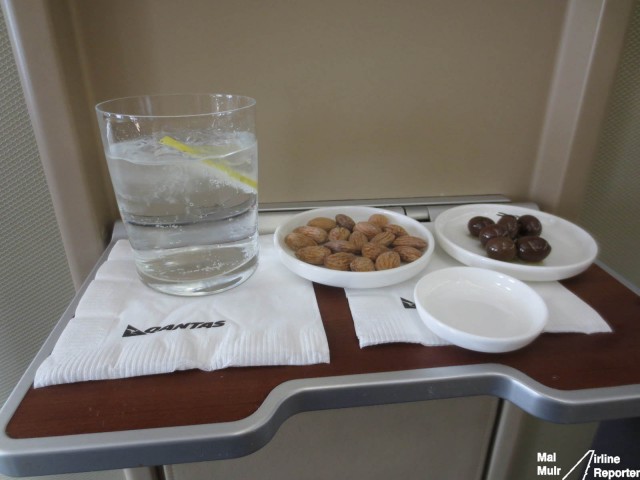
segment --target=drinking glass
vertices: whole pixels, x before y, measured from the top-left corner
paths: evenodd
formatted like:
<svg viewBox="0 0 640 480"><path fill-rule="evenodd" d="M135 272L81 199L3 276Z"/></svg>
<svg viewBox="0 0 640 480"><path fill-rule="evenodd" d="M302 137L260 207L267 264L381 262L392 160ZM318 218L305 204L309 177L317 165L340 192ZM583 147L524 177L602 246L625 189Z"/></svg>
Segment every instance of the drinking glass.
<svg viewBox="0 0 640 480"><path fill-rule="evenodd" d="M183 94L128 97L98 103L96 110L110 175L120 213L132 247L137 271L142 281L150 287L165 293L188 296L210 294L227 290L244 282L257 269L258 253L257 210L257 144L255 130L255 100L245 96L221 94Z"/></svg>

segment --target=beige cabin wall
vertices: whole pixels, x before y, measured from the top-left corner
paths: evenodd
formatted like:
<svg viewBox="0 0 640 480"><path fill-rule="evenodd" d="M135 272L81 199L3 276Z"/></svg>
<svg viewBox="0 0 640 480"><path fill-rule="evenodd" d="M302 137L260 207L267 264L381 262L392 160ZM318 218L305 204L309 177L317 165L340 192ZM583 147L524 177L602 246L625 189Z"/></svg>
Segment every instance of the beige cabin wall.
<svg viewBox="0 0 640 480"><path fill-rule="evenodd" d="M257 98L261 202L467 195L491 193L506 195L517 201L535 201L546 210L574 219L582 204L600 126L633 0L406 0L399 2L377 0L277 1L239 0L3 0L15 45L25 95L75 284L83 280L99 254L118 215L97 130L93 105L100 101L129 95L186 92L232 92Z"/></svg>
<svg viewBox="0 0 640 480"><path fill-rule="evenodd" d="M420 1L215 1L117 0L88 2L69 0L90 91L90 104L110 98L144 93L197 92L237 92L257 98L260 154L260 200L266 202L410 196L502 193L521 200L528 192L567 1Z"/></svg>

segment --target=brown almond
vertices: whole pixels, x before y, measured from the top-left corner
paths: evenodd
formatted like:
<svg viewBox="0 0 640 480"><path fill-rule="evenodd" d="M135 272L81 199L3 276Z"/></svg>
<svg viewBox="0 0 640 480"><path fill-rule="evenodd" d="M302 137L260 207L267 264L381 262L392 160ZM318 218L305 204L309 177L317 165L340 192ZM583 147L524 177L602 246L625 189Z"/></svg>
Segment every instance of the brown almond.
<svg viewBox="0 0 640 480"><path fill-rule="evenodd" d="M422 256L422 252L414 247L408 246L397 246L392 249L399 254L402 261L405 262L410 263L416 260Z"/></svg>
<svg viewBox="0 0 640 480"><path fill-rule="evenodd" d="M358 257L360 256L354 258L350 265L350 270L356 272L364 272L375 271L375 267L374 263L371 259L364 257Z"/></svg>
<svg viewBox="0 0 640 480"><path fill-rule="evenodd" d="M318 244L311 238L307 236L300 233L292 232L285 236L285 242L288 247L295 251L301 248L308 246L314 246Z"/></svg>
<svg viewBox="0 0 640 480"><path fill-rule="evenodd" d="M307 224L308 226L312 226L321 228L327 232L336 227L336 223L333 219L325 217L318 217L310 220Z"/></svg>
<svg viewBox="0 0 640 480"><path fill-rule="evenodd" d="M371 243L375 243L387 246L391 245L392 243L395 239L396 238L394 234L390 232L381 232L371 239Z"/></svg>
<svg viewBox="0 0 640 480"><path fill-rule="evenodd" d="M408 235L408 233L402 226L394 224L389 224L383 227L384 232L385 231L393 233L396 237L404 236Z"/></svg>
<svg viewBox="0 0 640 480"><path fill-rule="evenodd" d="M296 257L303 262L315 265L323 265L325 258L329 256L331 252L328 248L321 246L309 246L298 249L295 253Z"/></svg>
<svg viewBox="0 0 640 480"><path fill-rule="evenodd" d="M355 253L359 253L360 249L358 248L352 243L346 240L335 240L327 242L323 245L334 253L341 252Z"/></svg>
<svg viewBox="0 0 640 480"><path fill-rule="evenodd" d="M328 255L324 260L324 266L330 269L336 270L347 271L350 269L350 263L356 258L354 254L345 252L339 252Z"/></svg>
<svg viewBox="0 0 640 480"><path fill-rule="evenodd" d="M355 225L355 221L352 218L347 215L343 214L338 214L335 218L337 225L346 228L352 231Z"/></svg>
<svg viewBox="0 0 640 480"><path fill-rule="evenodd" d="M352 232L348 240L352 243L360 250L364 244L368 242L368 238L362 232L357 231L353 232Z"/></svg>
<svg viewBox="0 0 640 480"><path fill-rule="evenodd" d="M408 246L416 248L420 250L427 248L427 242L423 239L418 237L406 235L408 236L404 236L398 237L393 241L392 246Z"/></svg>
<svg viewBox="0 0 640 480"><path fill-rule="evenodd" d="M368 242L362 246L361 250L362 256L363 256L372 260L375 261L379 255L390 250L382 245Z"/></svg>
<svg viewBox="0 0 640 480"><path fill-rule="evenodd" d="M344 227L336 226L329 231L328 236L328 240L348 240L351 234L350 230Z"/></svg>
<svg viewBox="0 0 640 480"><path fill-rule="evenodd" d="M373 214L369 217L368 221L382 228L389 223L389 221L388 217L382 214Z"/></svg>
<svg viewBox="0 0 640 480"><path fill-rule="evenodd" d="M327 241L328 237L328 233L323 229L318 227L310 226L302 226L295 229L294 230L295 233L300 233L309 237L313 239L316 243L321 244Z"/></svg>
<svg viewBox="0 0 640 480"><path fill-rule="evenodd" d="M400 256L397 252L393 251L385 252L378 256L375 262L375 267L378 271L382 270L386 270L399 267L401 264L401 260Z"/></svg>
<svg viewBox="0 0 640 480"><path fill-rule="evenodd" d="M382 230L380 227L372 223L362 221L364 222L357 222L354 227L354 231L359 231L366 235L368 239L371 239L381 232Z"/></svg>

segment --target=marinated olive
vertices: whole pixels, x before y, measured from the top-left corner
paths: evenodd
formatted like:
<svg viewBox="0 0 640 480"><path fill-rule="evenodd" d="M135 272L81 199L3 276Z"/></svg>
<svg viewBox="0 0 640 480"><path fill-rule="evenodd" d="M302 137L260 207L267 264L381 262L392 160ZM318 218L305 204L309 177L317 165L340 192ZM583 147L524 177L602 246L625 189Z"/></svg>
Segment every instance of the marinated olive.
<svg viewBox="0 0 640 480"><path fill-rule="evenodd" d="M510 237L494 237L486 242L485 249L489 258L502 261L510 261L516 259L516 244Z"/></svg>
<svg viewBox="0 0 640 480"><path fill-rule="evenodd" d="M541 237L542 225L537 217L530 214L519 216L503 213L497 213L500 218L496 221L484 216L475 216L468 221L467 228L472 235L477 236L488 257L494 259L504 261L511 261L517 259L527 262L539 262L545 259L551 252L551 247L547 241Z"/></svg>
<svg viewBox="0 0 640 480"><path fill-rule="evenodd" d="M498 220L497 224L504 226L507 229L508 235L511 239L515 239L518 235L519 231L519 226L517 217L510 215L506 214L502 214L500 219Z"/></svg>
<svg viewBox="0 0 640 480"><path fill-rule="evenodd" d="M519 236L523 237L526 236L535 236L540 235L542 231L542 227L541 223L538 218L532 215L524 215L519 217L518 216L519 232Z"/></svg>
<svg viewBox="0 0 640 480"><path fill-rule="evenodd" d="M545 239L539 236L533 236L520 237L517 241L517 256L522 260L529 262L539 262L545 259L551 253L551 247Z"/></svg>
<svg viewBox="0 0 640 480"><path fill-rule="evenodd" d="M505 227L497 224L492 224L494 225L489 225L482 228L479 234L479 238L483 248L489 240L496 237L505 237L509 235Z"/></svg>
<svg viewBox="0 0 640 480"><path fill-rule="evenodd" d="M480 230L486 226L491 225L495 223L492 219L482 216L475 216L469 220L468 224L467 224L469 232L474 236L477 237L479 236Z"/></svg>

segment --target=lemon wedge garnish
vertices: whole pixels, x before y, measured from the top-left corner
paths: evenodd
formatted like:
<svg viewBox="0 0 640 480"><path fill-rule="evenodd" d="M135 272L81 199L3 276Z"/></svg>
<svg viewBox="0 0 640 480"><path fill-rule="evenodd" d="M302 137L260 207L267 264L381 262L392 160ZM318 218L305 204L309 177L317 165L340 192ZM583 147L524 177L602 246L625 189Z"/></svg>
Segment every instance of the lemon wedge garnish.
<svg viewBox="0 0 640 480"><path fill-rule="evenodd" d="M209 157L219 157L229 152L225 147L213 146L189 146L169 136L165 136L160 141L161 144L175 149L193 156L201 158L203 163L216 168L232 178L256 190L258 185L257 181L239 172L232 168L217 161Z"/></svg>

